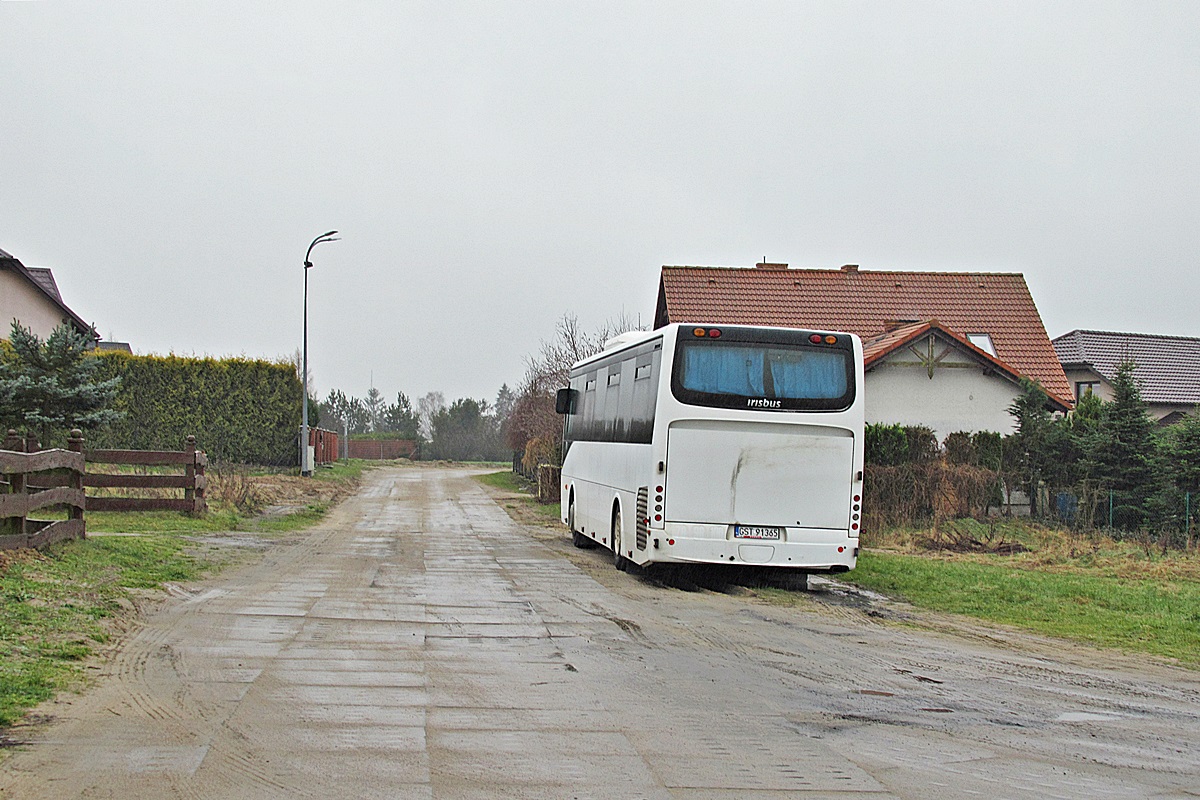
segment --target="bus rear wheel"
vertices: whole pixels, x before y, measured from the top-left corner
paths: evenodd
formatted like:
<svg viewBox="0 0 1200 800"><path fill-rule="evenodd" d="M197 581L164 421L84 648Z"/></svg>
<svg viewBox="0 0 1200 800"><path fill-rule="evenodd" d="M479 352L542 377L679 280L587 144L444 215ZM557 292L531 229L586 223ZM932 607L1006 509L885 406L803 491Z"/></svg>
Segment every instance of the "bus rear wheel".
<svg viewBox="0 0 1200 800"><path fill-rule="evenodd" d="M615 506L613 513L611 536L611 542L615 568L620 571L627 571L628 562L621 553L622 545L622 519L620 507Z"/></svg>

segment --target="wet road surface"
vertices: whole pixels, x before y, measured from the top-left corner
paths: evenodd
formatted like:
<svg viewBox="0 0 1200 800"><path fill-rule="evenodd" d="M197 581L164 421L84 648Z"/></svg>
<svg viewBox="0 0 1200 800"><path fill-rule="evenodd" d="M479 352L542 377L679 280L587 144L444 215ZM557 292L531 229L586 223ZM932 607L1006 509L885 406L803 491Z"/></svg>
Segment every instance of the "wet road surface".
<svg viewBox="0 0 1200 800"><path fill-rule="evenodd" d="M7 798L570 798L720 800L739 798L1200 798L1200 675L1069 646L1016 647L1009 636L935 634L871 616L854 607L813 601L798 607L771 606L745 596L682 591L611 569L604 551L573 551L564 535L517 526L465 470L413 467L368 472L363 490L300 540L273 547L253 563L180 591L119 648L91 690L40 709L54 719L14 730L22 741L0 764L0 795Z"/></svg>

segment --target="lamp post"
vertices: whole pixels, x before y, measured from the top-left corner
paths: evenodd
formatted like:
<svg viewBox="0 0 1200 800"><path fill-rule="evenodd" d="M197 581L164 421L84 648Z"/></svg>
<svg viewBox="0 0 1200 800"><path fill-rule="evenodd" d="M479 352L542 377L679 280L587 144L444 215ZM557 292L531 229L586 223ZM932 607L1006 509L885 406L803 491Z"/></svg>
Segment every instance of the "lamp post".
<svg viewBox="0 0 1200 800"><path fill-rule="evenodd" d="M302 411L302 420L300 436L300 470L302 476L311 476L313 470L309 458L308 391L308 339L307 316L308 271L313 265L309 258L314 247L319 244L339 240L335 235L339 231L333 230L316 237L309 245L304 262L304 297L303 320L303 352L302 375L303 390Z"/></svg>

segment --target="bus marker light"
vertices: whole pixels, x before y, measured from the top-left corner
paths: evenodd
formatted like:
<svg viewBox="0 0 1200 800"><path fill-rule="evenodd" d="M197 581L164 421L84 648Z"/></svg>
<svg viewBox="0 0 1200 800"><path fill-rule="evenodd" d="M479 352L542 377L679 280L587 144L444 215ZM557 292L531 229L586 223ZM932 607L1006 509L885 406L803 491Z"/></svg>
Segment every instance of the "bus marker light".
<svg viewBox="0 0 1200 800"><path fill-rule="evenodd" d="M657 493L661 494L664 490L664 486L657 486L656 489L656 493Z"/></svg>
<svg viewBox="0 0 1200 800"><path fill-rule="evenodd" d="M660 514L656 514L654 519L656 520L654 521L662 521L662 515Z"/></svg>
<svg viewBox="0 0 1200 800"><path fill-rule="evenodd" d="M708 332L708 336L711 338L719 338L721 335L721 331L718 329L710 329Z"/></svg>
<svg viewBox="0 0 1200 800"><path fill-rule="evenodd" d="M707 331L703 328L695 328L693 331L693 335L697 337L702 337L706 336Z"/></svg>
<svg viewBox="0 0 1200 800"><path fill-rule="evenodd" d="M861 498L859 495L855 495L853 499L854 502L856 503L860 502Z"/></svg>
<svg viewBox="0 0 1200 800"><path fill-rule="evenodd" d="M852 530L858 530L859 526L858 523L853 523L851 527Z"/></svg>
<svg viewBox="0 0 1200 800"><path fill-rule="evenodd" d="M675 540L672 538L668 538L667 543L668 545L672 546L675 544Z"/></svg>
<svg viewBox="0 0 1200 800"><path fill-rule="evenodd" d="M839 546L838 548L838 552L841 553L845 551L845 547L843 546Z"/></svg>
<svg viewBox="0 0 1200 800"><path fill-rule="evenodd" d="M810 342L815 343L813 344L818 344L822 342L822 338L820 334L812 334L809 338Z"/></svg>
<svg viewBox="0 0 1200 800"><path fill-rule="evenodd" d="M831 336L826 336L824 340L826 344L835 344L837 341L837 337L830 335Z"/></svg>

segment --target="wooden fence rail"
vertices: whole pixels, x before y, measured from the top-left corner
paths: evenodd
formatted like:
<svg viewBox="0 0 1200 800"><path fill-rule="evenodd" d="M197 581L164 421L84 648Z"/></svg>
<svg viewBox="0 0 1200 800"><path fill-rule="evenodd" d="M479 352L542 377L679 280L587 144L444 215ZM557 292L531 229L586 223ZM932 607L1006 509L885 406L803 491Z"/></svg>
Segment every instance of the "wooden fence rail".
<svg viewBox="0 0 1200 800"><path fill-rule="evenodd" d="M184 498L86 497L86 508L90 511L127 511L168 510L202 514L206 510L207 456L203 451L197 450L195 436L187 436L185 450L175 451L92 450L86 451L86 462L112 465L168 466L176 465L183 466L183 475L146 475L86 473L83 480L85 486L100 488L146 489L183 489Z"/></svg>
<svg viewBox="0 0 1200 800"><path fill-rule="evenodd" d="M37 548L65 539L86 537L84 514L86 501L83 485L86 466L82 448L82 437L80 431L72 431L68 450L54 449L35 452L21 452L15 448L38 450L36 441L25 442L16 438L11 430L0 455L0 549ZM68 520L30 520L29 513L53 507L67 507Z"/></svg>

